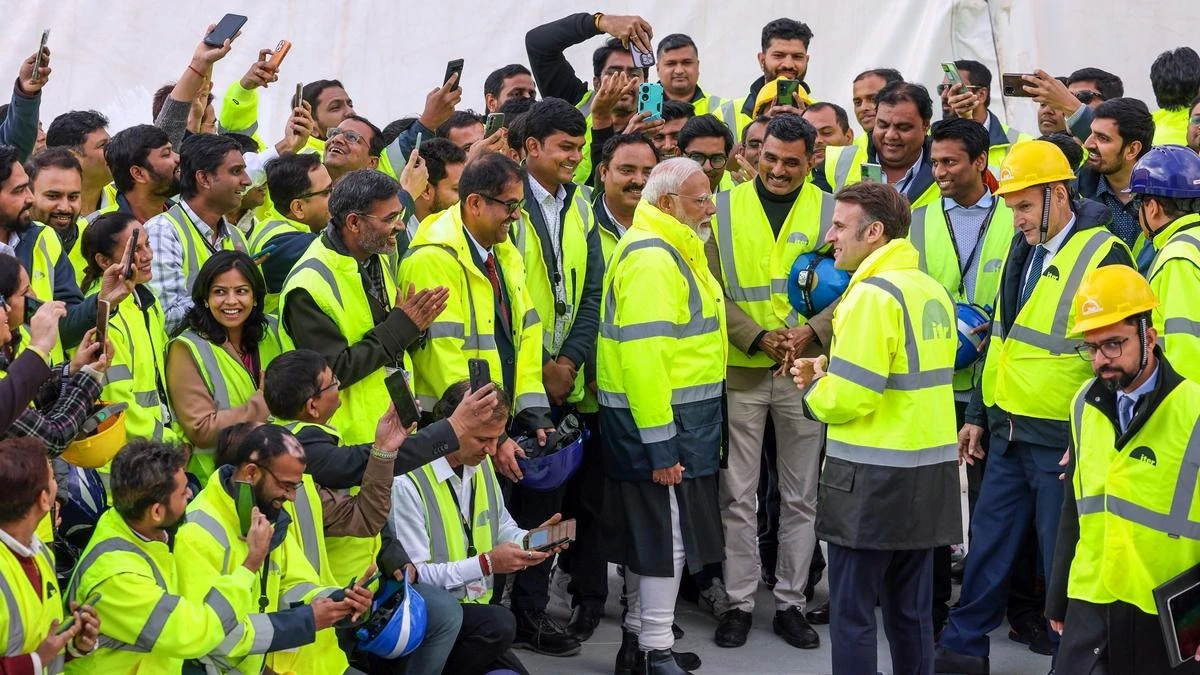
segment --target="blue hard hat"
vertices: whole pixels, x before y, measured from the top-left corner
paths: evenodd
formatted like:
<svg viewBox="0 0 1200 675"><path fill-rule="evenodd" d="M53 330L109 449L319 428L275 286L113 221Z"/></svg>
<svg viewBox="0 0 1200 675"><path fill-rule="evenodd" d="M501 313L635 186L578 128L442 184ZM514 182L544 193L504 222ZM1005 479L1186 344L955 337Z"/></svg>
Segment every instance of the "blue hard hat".
<svg viewBox="0 0 1200 675"><path fill-rule="evenodd" d="M372 614L365 624L356 631L359 648L382 659L394 659L410 654L422 643L426 631L427 613L424 598L407 582L388 579L372 602Z"/></svg>
<svg viewBox="0 0 1200 675"><path fill-rule="evenodd" d="M980 357L979 347L987 337L990 331L971 332L975 329L990 322L990 313L987 308L965 303L956 303L958 345L955 361L955 369L960 370L973 365Z"/></svg>
<svg viewBox="0 0 1200 675"><path fill-rule="evenodd" d="M584 439L587 433L583 433L575 440L555 451L537 456L517 459L523 477L519 484L536 491L553 491L562 486L580 468L584 450Z"/></svg>
<svg viewBox="0 0 1200 675"><path fill-rule="evenodd" d="M798 257L792 266L786 285L790 304L798 313L806 318L810 318L825 309L842 295L849 284L851 276L848 272L836 268L833 258L814 252L809 252Z"/></svg>
<svg viewBox="0 0 1200 675"><path fill-rule="evenodd" d="M1182 199L1200 199L1200 155L1186 147L1178 145L1162 145L1153 148L1136 163L1131 174L1129 186L1125 191L1130 193Z"/></svg>

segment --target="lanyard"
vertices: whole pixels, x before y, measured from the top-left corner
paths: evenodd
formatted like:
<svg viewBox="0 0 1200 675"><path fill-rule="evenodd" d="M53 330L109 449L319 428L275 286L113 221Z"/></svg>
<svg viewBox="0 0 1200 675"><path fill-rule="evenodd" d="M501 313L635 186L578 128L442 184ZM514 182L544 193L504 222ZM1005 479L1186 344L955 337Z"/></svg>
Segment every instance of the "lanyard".
<svg viewBox="0 0 1200 675"><path fill-rule="evenodd" d="M955 253L957 259L961 265L958 289L959 297L965 298L965 277L985 240L985 234L998 205L997 198L993 198L993 203L980 227L976 241L967 260L963 262L954 233L954 229L949 214L945 209L943 202L942 211ZM968 301L973 301L973 298L967 298Z"/></svg>
<svg viewBox="0 0 1200 675"><path fill-rule="evenodd" d="M460 502L459 502L456 490L451 485L450 495L455 504L457 514L468 544L467 551L467 558L475 558L478 554L473 542L473 534L469 519L473 517L477 492L476 486L472 485L469 507L470 516L463 515ZM474 476L470 479L473 483Z"/></svg>

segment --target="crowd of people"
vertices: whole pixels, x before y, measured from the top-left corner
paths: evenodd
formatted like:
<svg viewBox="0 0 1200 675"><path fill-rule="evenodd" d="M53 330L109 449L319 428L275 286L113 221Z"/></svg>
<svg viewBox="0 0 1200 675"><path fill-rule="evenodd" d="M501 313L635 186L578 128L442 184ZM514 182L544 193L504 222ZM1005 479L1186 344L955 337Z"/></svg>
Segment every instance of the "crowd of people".
<svg viewBox="0 0 1200 675"><path fill-rule="evenodd" d="M1159 627L1200 607L1164 604L1164 590L1200 562L1200 303L1200 55L1186 46L1161 53L1149 71L1156 106L1125 96L1122 78L1095 67L1023 75L1021 89L1038 107L1038 130L1011 129L990 112L995 76L979 61L957 60L934 94L886 66L862 71L842 92L811 92L805 81L814 32L799 20L778 18L761 29L760 75L740 98L702 90L698 42L641 17L577 13L527 31L528 63L500 66L485 79L482 113L466 108L456 72L429 93L422 114L379 125L361 114L338 79L306 80L282 131L259 127L258 101L288 68L282 54L261 48L239 82L212 82L212 68L234 45L199 43L177 81L157 90L150 123L116 130L94 109L44 114L40 92L54 83L49 46L23 61L0 127L0 414L0 673L528 673L514 648L562 658L563 673L605 617L611 562L623 576L617 674L680 675L702 667L697 653L677 651L676 601L696 601L712 618L716 646L745 646L761 586L774 601L773 632L794 649L817 649L826 623L835 675L876 674L879 606L895 673L989 673L989 634L1001 625L1060 674L1196 672L1197 640ZM564 577L573 613L565 624L547 612L554 575ZM563 51L599 37L590 74L577 75ZM969 537L964 543L959 468L966 463ZM641 108L647 91L662 92L661 112ZM851 93L856 130L846 109L826 99ZM813 602L826 575L829 600Z"/></svg>

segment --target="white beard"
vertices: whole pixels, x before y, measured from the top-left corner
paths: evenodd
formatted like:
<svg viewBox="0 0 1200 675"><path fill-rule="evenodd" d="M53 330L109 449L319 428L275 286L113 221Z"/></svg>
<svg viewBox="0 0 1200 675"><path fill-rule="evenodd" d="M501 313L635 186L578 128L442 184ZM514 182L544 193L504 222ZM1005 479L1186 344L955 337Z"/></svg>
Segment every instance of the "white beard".
<svg viewBox="0 0 1200 675"><path fill-rule="evenodd" d="M712 234L712 230L711 226L704 225L697 228L697 236L703 243L707 243L710 239Z"/></svg>

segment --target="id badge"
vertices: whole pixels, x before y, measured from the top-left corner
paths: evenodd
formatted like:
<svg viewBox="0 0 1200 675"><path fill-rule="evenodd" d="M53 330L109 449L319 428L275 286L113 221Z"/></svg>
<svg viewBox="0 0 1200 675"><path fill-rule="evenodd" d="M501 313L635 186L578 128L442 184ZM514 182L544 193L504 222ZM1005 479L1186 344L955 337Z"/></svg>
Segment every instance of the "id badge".
<svg viewBox="0 0 1200 675"><path fill-rule="evenodd" d="M471 581L466 584L466 596L468 600L476 600L481 598L487 593L488 585L484 579L477 580Z"/></svg>

